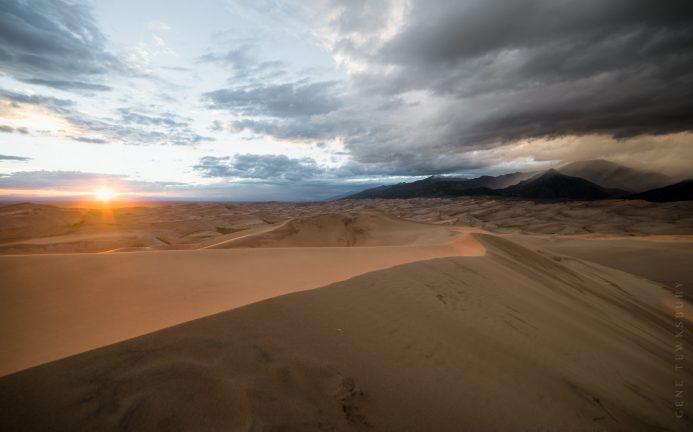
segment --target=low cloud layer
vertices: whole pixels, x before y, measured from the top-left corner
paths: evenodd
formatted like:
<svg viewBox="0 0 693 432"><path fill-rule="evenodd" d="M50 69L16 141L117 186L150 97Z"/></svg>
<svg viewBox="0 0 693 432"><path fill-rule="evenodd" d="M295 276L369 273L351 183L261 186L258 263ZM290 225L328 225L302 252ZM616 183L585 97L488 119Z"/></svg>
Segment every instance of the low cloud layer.
<svg viewBox="0 0 693 432"><path fill-rule="evenodd" d="M31 158L27 157L18 156L10 155L6 155L0 154L0 161L16 161L25 162L31 160Z"/></svg>
<svg viewBox="0 0 693 432"><path fill-rule="evenodd" d="M13 133L28 134L28 129L25 127L17 127L17 128L5 125L0 125L0 132L9 133Z"/></svg>
<svg viewBox="0 0 693 432"><path fill-rule="evenodd" d="M0 174L0 189L39 190L58 190L73 191L90 193L100 186L106 185L122 192L132 191L154 193L160 193L162 197L169 192L187 192L189 185L177 182L145 181L132 179L125 175L76 171L66 171L38 170L36 171L19 171L8 174Z"/></svg>

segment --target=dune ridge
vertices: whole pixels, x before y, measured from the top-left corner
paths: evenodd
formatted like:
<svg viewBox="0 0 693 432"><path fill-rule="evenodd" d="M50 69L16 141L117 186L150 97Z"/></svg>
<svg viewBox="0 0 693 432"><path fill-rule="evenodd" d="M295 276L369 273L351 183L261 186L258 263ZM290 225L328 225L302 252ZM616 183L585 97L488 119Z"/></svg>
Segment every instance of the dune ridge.
<svg viewBox="0 0 693 432"><path fill-rule="evenodd" d="M83 253L218 248L240 244L235 239L270 231L295 218L309 218L332 213L349 214L378 212L409 221L482 229L490 232L528 234L644 236L689 235L693 232L693 202L655 203L625 200L593 202L538 203L516 199L469 197L459 198L345 200L307 203L250 203L244 204L182 203L130 206L115 204L111 207L88 208L71 205L45 205L26 203L0 206L0 254Z"/></svg>
<svg viewBox="0 0 693 432"><path fill-rule="evenodd" d="M579 260L548 257L497 236L474 234L488 252L485 256L440 258L376 271L322 288L276 297L0 378L0 424L6 430L140 430L173 429L220 430L439 430L595 430L622 431L680 430L692 425L689 410L684 420L676 420L672 412L671 315L665 304L672 294L648 280Z"/></svg>
<svg viewBox="0 0 693 432"><path fill-rule="evenodd" d="M293 247L336 247L425 245L444 244L460 234L452 228L437 226L409 221L379 212L369 211L349 212L329 213L293 218L269 230L227 241L220 245L212 246L216 248Z"/></svg>
<svg viewBox="0 0 693 432"><path fill-rule="evenodd" d="M373 214L358 217L340 214L317 218L322 230L310 230L315 218L297 219L292 227L307 231L284 236L286 232L269 226L268 237L258 234L263 246L269 246L268 238L278 238L273 248L249 248L130 252L126 253L15 255L0 256L0 301L5 312L0 317L0 375L5 374L226 310L287 293L316 288L361 274L406 263L448 256L482 255L486 252L478 242L458 229L408 222ZM382 246L336 247L331 245L344 241L342 220L358 219L349 227L358 229L360 244L399 244ZM365 223L378 225L383 230L360 230ZM302 247L286 247L293 243ZM428 235L425 242L419 239Z"/></svg>

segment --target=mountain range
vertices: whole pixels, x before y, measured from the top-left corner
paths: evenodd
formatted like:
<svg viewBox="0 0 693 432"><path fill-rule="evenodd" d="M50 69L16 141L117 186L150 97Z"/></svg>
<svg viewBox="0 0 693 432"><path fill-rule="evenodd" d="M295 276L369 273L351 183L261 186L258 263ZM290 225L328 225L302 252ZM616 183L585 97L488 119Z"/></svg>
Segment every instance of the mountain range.
<svg viewBox="0 0 693 432"><path fill-rule="evenodd" d="M418 181L381 186L369 189L341 198L345 199L443 197L484 195L514 197L541 200L577 200L622 199L641 199L659 202L693 200L693 180L678 182L663 174L629 167L605 160L577 161L551 170L536 172L518 172L496 176L484 176L470 179L458 177L434 176Z"/></svg>

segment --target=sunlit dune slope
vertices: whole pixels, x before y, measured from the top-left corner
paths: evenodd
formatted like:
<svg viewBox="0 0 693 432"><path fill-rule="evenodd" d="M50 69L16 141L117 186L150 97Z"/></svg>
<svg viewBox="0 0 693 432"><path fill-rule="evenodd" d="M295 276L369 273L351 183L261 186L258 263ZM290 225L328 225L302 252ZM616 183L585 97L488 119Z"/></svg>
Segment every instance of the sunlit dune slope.
<svg viewBox="0 0 693 432"><path fill-rule="evenodd" d="M671 312L665 305L672 295L650 281L582 261L553 259L498 237L476 234L488 252L485 256L443 258L408 264L359 276L324 288L274 298L11 375L0 379L0 428L4 430L155 430L163 427L182 430L371 430L446 431L473 430L580 430L632 431L677 430L691 425L690 416L680 421L673 416L671 350ZM685 380L693 378L687 370Z"/></svg>
<svg viewBox="0 0 693 432"><path fill-rule="evenodd" d="M234 204L208 203L145 203L141 205L114 203L97 207L81 207L76 204L58 206L26 203L0 206L0 254L80 253L240 247L332 246L402 244L414 241L421 243L444 232L433 233L411 221L474 228L500 233L578 235L602 234L636 236L659 235L690 235L693 231L693 206L692 202L660 203L628 200L596 202L544 203L504 199L475 197L453 199L366 200L329 201L309 203L256 203ZM301 235L293 232L298 227Z"/></svg>
<svg viewBox="0 0 693 432"><path fill-rule="evenodd" d="M208 244L233 237L238 232L278 221L256 213L251 209L215 203L192 203L134 207L102 206L97 208L56 206L25 203L0 207L0 254L50 253L85 253L124 250L181 249L202 247Z"/></svg>
<svg viewBox="0 0 693 432"><path fill-rule="evenodd" d="M485 254L485 250L477 241L448 227L406 222L379 215L355 216L355 227L382 226L382 233L365 230L367 244L399 241L400 246L362 247L307 247L255 249L155 251L122 253L0 256L0 303L4 306L0 319L0 375L140 335L176 324L283 294L322 286L368 272L417 261L449 256ZM342 216L328 216L321 222L319 231L312 230L311 219L298 219L291 239L299 238L306 244L331 246L339 236L322 236L324 232L343 232ZM267 246L286 246L286 237L280 237L275 245L265 238L262 243Z"/></svg>

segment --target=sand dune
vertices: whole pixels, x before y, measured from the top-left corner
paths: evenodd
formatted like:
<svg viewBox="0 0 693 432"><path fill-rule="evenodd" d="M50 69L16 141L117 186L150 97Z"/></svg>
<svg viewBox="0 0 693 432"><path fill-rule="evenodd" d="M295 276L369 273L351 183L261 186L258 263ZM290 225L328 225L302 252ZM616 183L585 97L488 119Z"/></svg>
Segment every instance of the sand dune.
<svg viewBox="0 0 693 432"><path fill-rule="evenodd" d="M639 238L614 238L609 236L593 238L587 238L564 236L528 236L514 235L509 238L531 248L590 261L614 268L655 281L669 287L677 286L689 295L693 294L693 270L690 265L693 261L693 241L688 237L666 238L649 237Z"/></svg>
<svg viewBox="0 0 693 432"><path fill-rule="evenodd" d="M460 234L455 229L409 221L378 212L347 213L332 213L301 217L289 220L272 229L257 234L243 236L237 239L230 240L216 247L234 248L262 247L318 247L391 246L445 244Z"/></svg>
<svg viewBox="0 0 693 432"><path fill-rule="evenodd" d="M601 234L622 236L687 235L693 233L693 202L661 203L617 200L602 202L538 203L513 199L468 197L452 199L354 200L307 203L258 203L238 204L198 203L100 207L41 205L28 203L0 206L0 254L88 253L110 251L191 249L210 247L256 247L268 242L276 245L281 238L288 245L317 245L310 242L313 236L323 245L343 246L350 242L364 243L357 231L362 228L370 232L389 226L396 238L389 240L380 234L375 244L400 244L402 236L406 237L405 224L390 220L368 221L378 213L417 222L477 228L496 233L579 235ZM320 228L325 222L326 214L342 214L342 218L362 214L352 227L331 231ZM301 232L313 231L311 235L289 235L292 223L268 236L249 239L250 235L269 231L294 218L310 218L299 227ZM420 225L410 225L406 229L415 232ZM245 240L224 242L241 237ZM425 230L418 230L420 240Z"/></svg>
<svg viewBox="0 0 693 432"><path fill-rule="evenodd" d="M23 203L0 207L0 253L9 254L48 253L88 253L122 249L188 249L200 247L233 237L238 232L273 223L278 220L261 214L256 214L253 209L215 203L195 203L146 206L108 206L86 207L43 205Z"/></svg>
<svg viewBox="0 0 693 432"><path fill-rule="evenodd" d="M553 260L500 237L477 235L488 252L485 256L440 258L373 272L320 289L281 296L0 378L0 428L4 430L293 430L413 430L417 431L502 430L590 430L629 431L682 430L691 425L691 417L680 421L673 416L671 311L664 305L672 294L647 280L578 260ZM243 251L250 253L271 253L281 249ZM110 259L140 254L106 255ZM238 251L205 251L218 254ZM363 248L340 248L360 252Z"/></svg>
<svg viewBox="0 0 693 432"><path fill-rule="evenodd" d="M410 262L448 256L484 254L484 247L468 236L457 239L450 228L431 226L428 232L441 232L438 244L348 248L330 247L315 247L260 249L157 251L97 254L61 254L0 256L0 301L4 311L0 316L0 375L105 345L190 320L287 293L319 287L364 273Z"/></svg>
<svg viewBox="0 0 693 432"><path fill-rule="evenodd" d="M440 200L345 200L329 203L221 205L217 204L183 204L105 209L23 205L0 207L0 356L0 430L201 430L258 430L317 431L340 430L426 431L493 430L617 431L688 430L693 418L687 406L684 420L673 416L674 379L692 380L691 368L673 371L674 317L680 300L662 286L693 285L691 229L693 213L689 203L658 204L631 202L547 204L483 199ZM693 342L685 333L685 347Z"/></svg>

